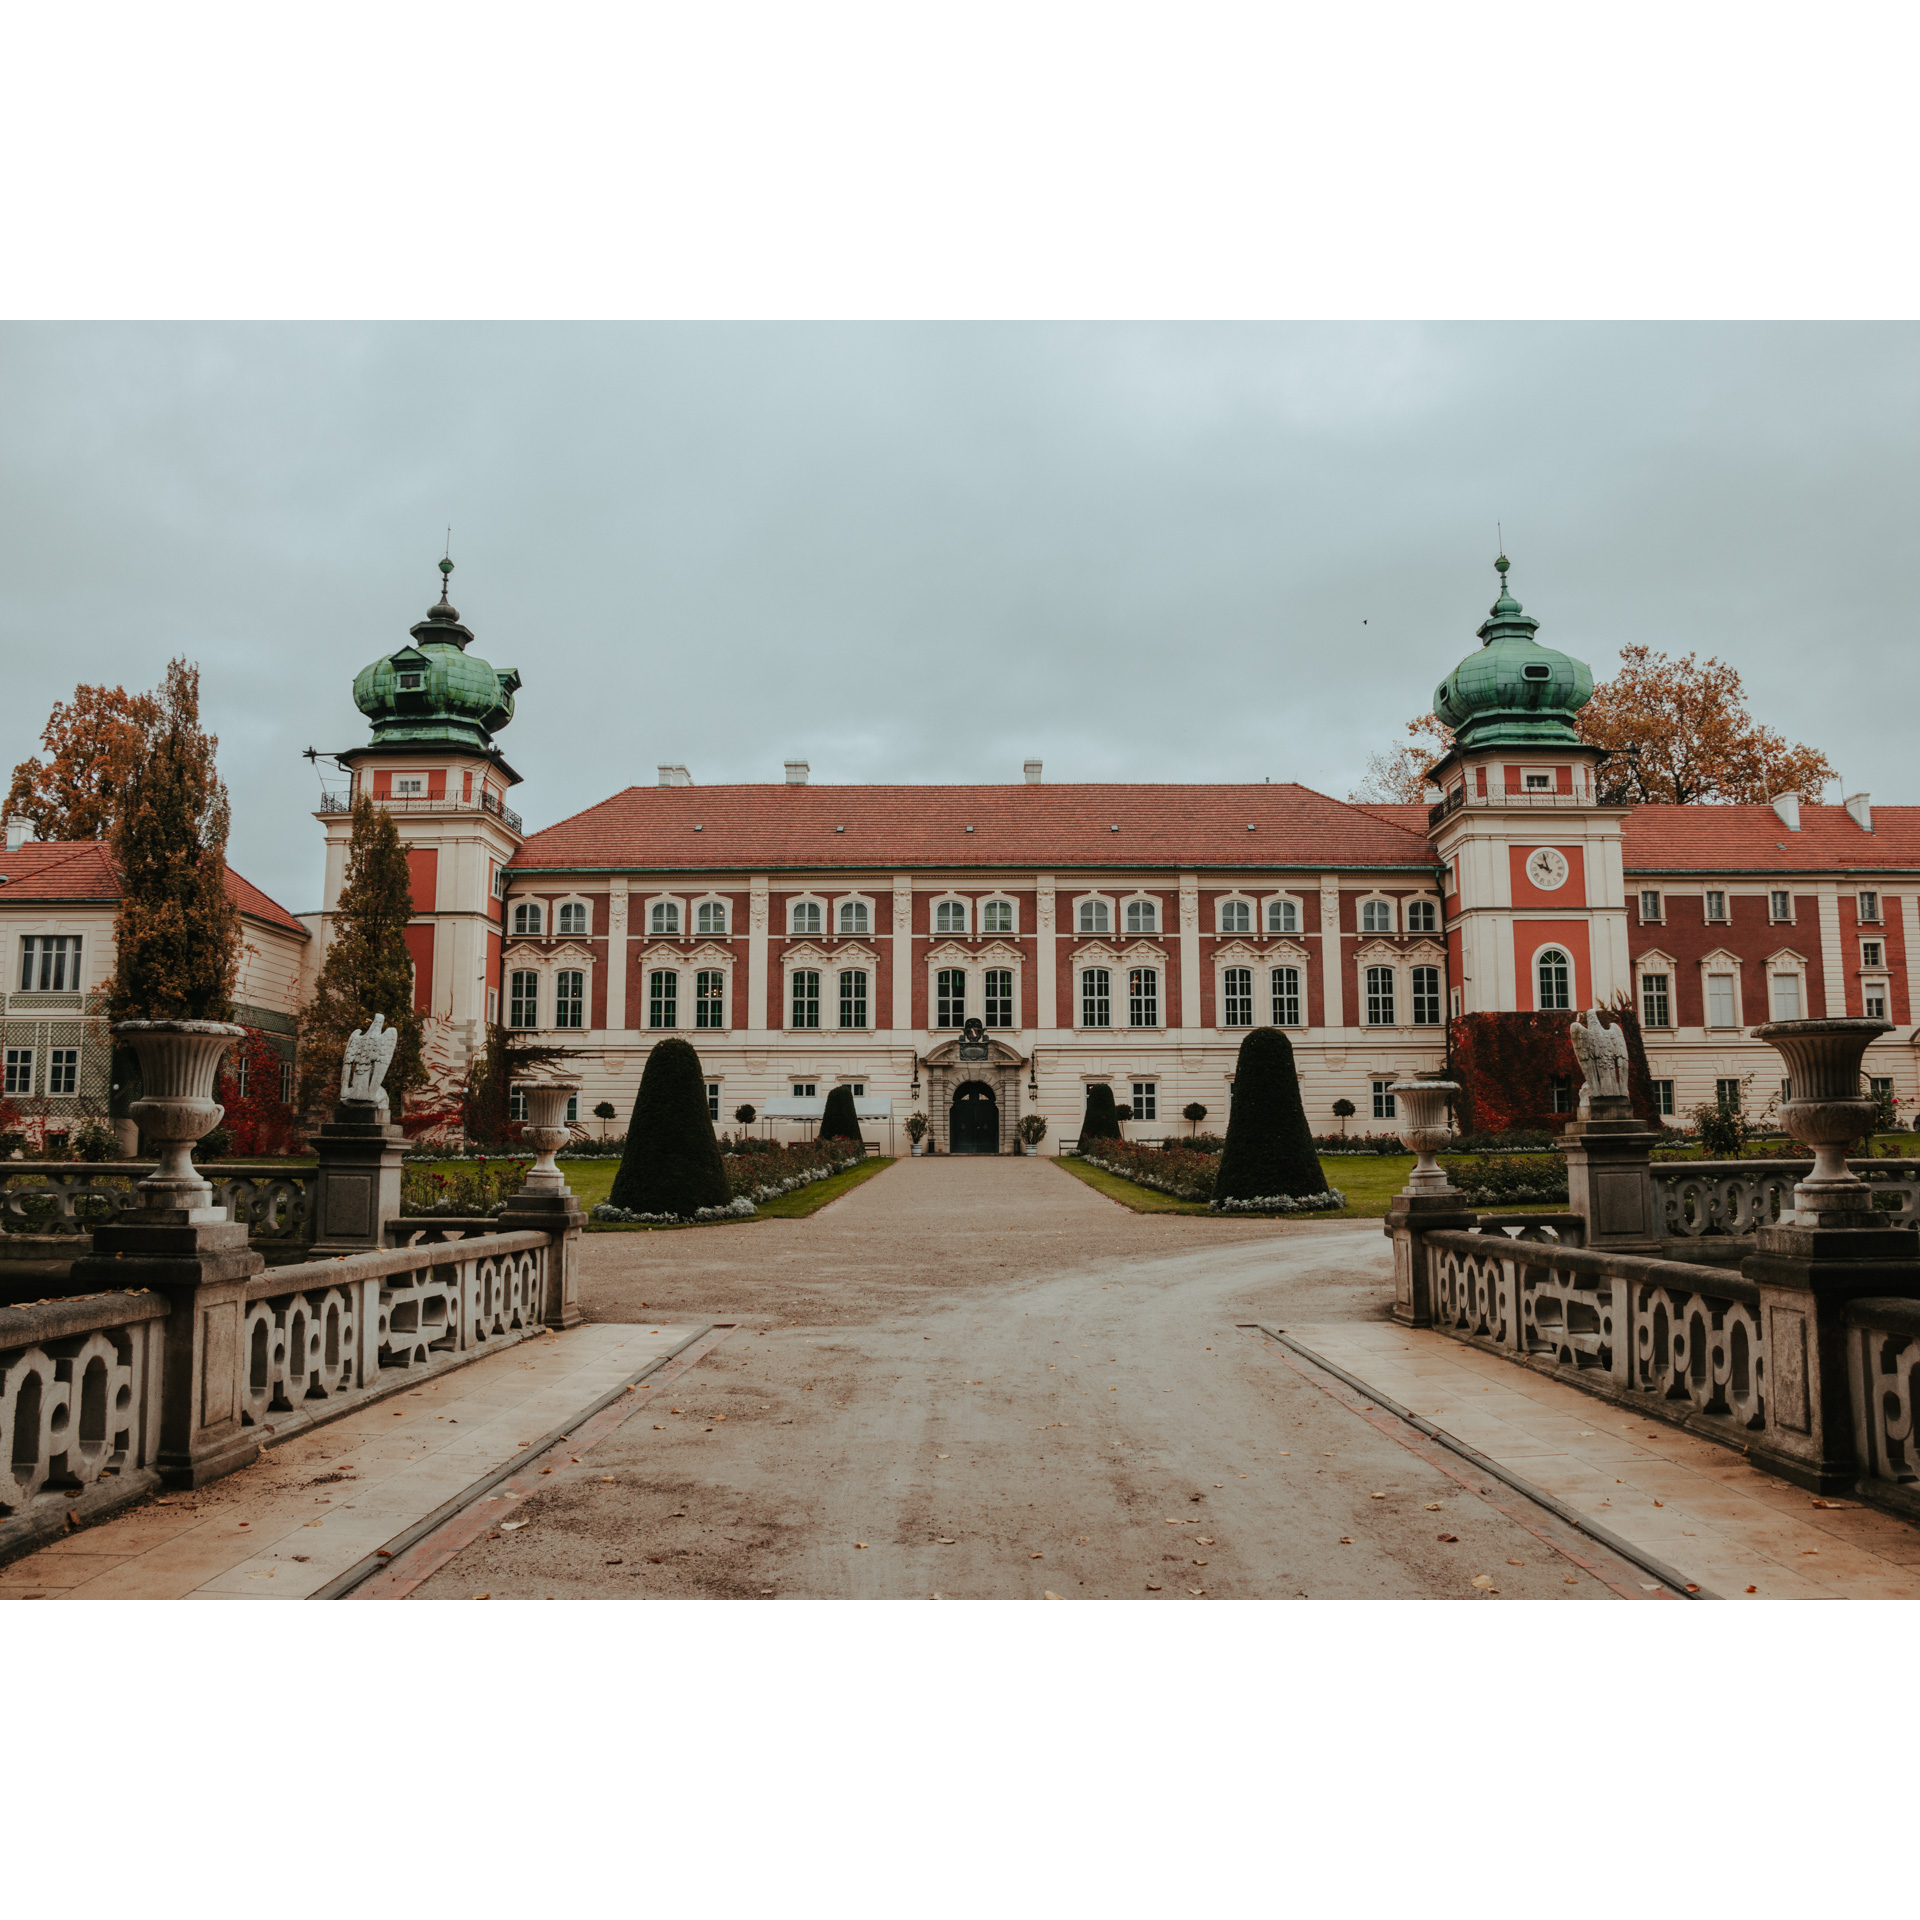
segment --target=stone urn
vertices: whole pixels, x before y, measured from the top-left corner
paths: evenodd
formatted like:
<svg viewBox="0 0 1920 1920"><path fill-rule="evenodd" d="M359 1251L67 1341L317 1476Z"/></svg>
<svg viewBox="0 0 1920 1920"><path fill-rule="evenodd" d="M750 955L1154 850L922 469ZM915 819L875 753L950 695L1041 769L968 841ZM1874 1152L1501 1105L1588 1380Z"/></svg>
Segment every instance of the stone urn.
<svg viewBox="0 0 1920 1920"><path fill-rule="evenodd" d="M1404 1192L1411 1195L1451 1195L1457 1193L1444 1170L1439 1167L1434 1157L1457 1137L1447 1118L1448 1100L1461 1091L1459 1084L1443 1079L1418 1077L1393 1083L1390 1089L1404 1118L1397 1134L1404 1146L1416 1155L1416 1163Z"/></svg>
<svg viewBox="0 0 1920 1920"><path fill-rule="evenodd" d="M555 1194L565 1191L564 1178L555 1162L555 1154L570 1138L565 1116L568 1101L580 1092L579 1082L546 1082L529 1084L525 1089L529 1116L521 1131L522 1140L536 1149L537 1156L523 1183L523 1191Z"/></svg>
<svg viewBox="0 0 1920 1920"><path fill-rule="evenodd" d="M225 1108L212 1096L223 1059L245 1032L239 1025L207 1021L127 1021L112 1027L114 1038L132 1048L139 1063L142 1092L129 1109L131 1119L158 1149L157 1171L136 1185L144 1209L151 1211L211 1211L212 1189L192 1164L191 1147L220 1123Z"/></svg>
<svg viewBox="0 0 1920 1920"><path fill-rule="evenodd" d="M1892 1030L1891 1022L1875 1019L1838 1018L1773 1022L1753 1028L1754 1035L1778 1050L1788 1068L1789 1094L1780 1112L1785 1132L1814 1152L1813 1172L1795 1187L1794 1224L1810 1227L1872 1227L1878 1224L1867 1185L1846 1165L1847 1146L1871 1130L1877 1105L1861 1088L1861 1059L1871 1042Z"/></svg>

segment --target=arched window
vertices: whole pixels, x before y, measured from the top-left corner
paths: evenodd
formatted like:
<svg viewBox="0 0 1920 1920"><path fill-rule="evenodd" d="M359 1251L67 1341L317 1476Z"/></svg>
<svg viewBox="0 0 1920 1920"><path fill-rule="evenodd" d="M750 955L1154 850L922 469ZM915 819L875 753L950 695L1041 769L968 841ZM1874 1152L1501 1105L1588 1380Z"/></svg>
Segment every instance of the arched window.
<svg viewBox="0 0 1920 1920"><path fill-rule="evenodd" d="M986 1027L1008 1029L1013 1028L1013 973L1011 969L988 969L983 976L983 1022Z"/></svg>
<svg viewBox="0 0 1920 1920"><path fill-rule="evenodd" d="M797 1029L817 1029L820 1024L820 974L812 970L797 970L791 975L792 1026Z"/></svg>
<svg viewBox="0 0 1920 1920"><path fill-rule="evenodd" d="M1437 911L1435 903L1429 900L1414 900L1408 903L1406 910L1406 928L1409 933L1431 933L1437 931Z"/></svg>
<svg viewBox="0 0 1920 1920"><path fill-rule="evenodd" d="M1547 948L1540 953L1537 963L1538 991L1537 1005L1540 1010L1563 1010L1571 1007L1571 964L1566 954L1558 948Z"/></svg>
<svg viewBox="0 0 1920 1920"><path fill-rule="evenodd" d="M510 975L509 1026L518 1029L529 1029L537 1026L538 998L538 974L531 970L516 970Z"/></svg>
<svg viewBox="0 0 1920 1920"><path fill-rule="evenodd" d="M1366 1025L1394 1025L1396 1020L1394 969L1387 966L1373 966L1365 969Z"/></svg>
<svg viewBox="0 0 1920 1920"><path fill-rule="evenodd" d="M1106 900L1088 899L1080 901L1078 909L1078 931L1083 934L1104 934L1111 931L1110 909Z"/></svg>
<svg viewBox="0 0 1920 1920"><path fill-rule="evenodd" d="M1394 929L1394 915L1391 901L1383 899L1372 899L1363 902L1361 912L1361 931L1367 933L1391 933Z"/></svg>
<svg viewBox="0 0 1920 1920"><path fill-rule="evenodd" d="M558 932L562 935L584 935L588 933L588 909L584 903L574 902L561 905L558 911Z"/></svg>
<svg viewBox="0 0 1920 1920"><path fill-rule="evenodd" d="M804 901L795 903L791 910L790 931L795 936L819 935L822 931L822 909L818 903Z"/></svg>
<svg viewBox="0 0 1920 1920"><path fill-rule="evenodd" d="M1129 971L1129 1025L1138 1028L1157 1028L1159 1024L1159 977L1157 968L1137 968Z"/></svg>
<svg viewBox="0 0 1920 1920"><path fill-rule="evenodd" d="M865 902L844 902L839 909L839 934L844 935L866 935L869 931L869 909Z"/></svg>
<svg viewBox="0 0 1920 1920"><path fill-rule="evenodd" d="M727 907L724 902L711 901L700 904L697 910L697 930L699 934L725 936L728 930Z"/></svg>
<svg viewBox="0 0 1920 1920"><path fill-rule="evenodd" d="M935 933L966 935L968 922L966 902L947 899L936 906Z"/></svg>
<svg viewBox="0 0 1920 1920"><path fill-rule="evenodd" d="M539 904L530 902L517 905L514 911L514 932L518 935L539 935L543 932L544 922L543 909Z"/></svg>
<svg viewBox="0 0 1920 1920"><path fill-rule="evenodd" d="M981 929L986 934L1011 934L1014 930L1014 915L1013 904L1008 901L1000 900L983 903Z"/></svg>
<svg viewBox="0 0 1920 1920"><path fill-rule="evenodd" d="M656 970L649 975L649 1013L648 1024L651 1029L670 1029L677 1027L678 973L670 970Z"/></svg>
<svg viewBox="0 0 1920 1920"><path fill-rule="evenodd" d="M966 977L964 969L938 969L936 976L936 1028L960 1028L965 1020Z"/></svg>
<svg viewBox="0 0 1920 1920"><path fill-rule="evenodd" d="M559 1028L581 1028L584 1024L584 971L571 969L559 971L555 980L555 1014L554 1025Z"/></svg>
<svg viewBox="0 0 1920 1920"><path fill-rule="evenodd" d="M1272 1025L1283 1027L1296 1027L1302 1025L1301 1012L1300 970L1293 966L1282 966L1271 970Z"/></svg>
<svg viewBox="0 0 1920 1920"><path fill-rule="evenodd" d="M868 976L866 971L843 971L839 976L839 1024L842 1029L854 1030L865 1029L868 1024Z"/></svg>
<svg viewBox="0 0 1920 1920"><path fill-rule="evenodd" d="M1157 933L1157 904L1150 900L1134 900L1127 903L1126 912L1126 931L1130 934L1140 934L1151 935Z"/></svg>
<svg viewBox="0 0 1920 1920"><path fill-rule="evenodd" d="M680 933L680 909L676 902L660 902L654 904L651 911L650 931L653 935L676 936Z"/></svg>
<svg viewBox="0 0 1920 1920"><path fill-rule="evenodd" d="M1269 933L1291 934L1299 932L1299 915L1298 904L1290 899L1280 899L1267 903L1267 929Z"/></svg>
<svg viewBox="0 0 1920 1920"><path fill-rule="evenodd" d="M1082 998L1082 1026L1086 1028L1106 1028L1111 1026L1111 978L1109 970L1102 968L1089 968L1081 974Z"/></svg>
<svg viewBox="0 0 1920 1920"><path fill-rule="evenodd" d="M722 1031L726 1026L725 991L725 972L716 969L699 971L696 975L696 1028Z"/></svg>
<svg viewBox="0 0 1920 1920"><path fill-rule="evenodd" d="M1249 933L1252 927L1251 908L1248 902L1240 900L1230 900L1222 903L1219 912L1220 931L1224 934Z"/></svg>

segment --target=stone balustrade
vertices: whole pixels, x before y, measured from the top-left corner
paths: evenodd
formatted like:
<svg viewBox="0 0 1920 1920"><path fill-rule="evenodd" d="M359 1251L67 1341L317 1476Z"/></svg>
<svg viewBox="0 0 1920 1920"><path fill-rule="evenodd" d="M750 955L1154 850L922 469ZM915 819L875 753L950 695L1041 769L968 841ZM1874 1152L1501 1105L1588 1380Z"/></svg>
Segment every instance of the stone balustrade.
<svg viewBox="0 0 1920 1920"><path fill-rule="evenodd" d="M154 1161L65 1162L0 1160L0 1231L61 1236L82 1236L108 1220L132 1216L142 1204L134 1183L157 1170ZM247 1226L252 1240L297 1243L309 1238L309 1193L316 1169L308 1167L267 1169L215 1162L197 1168L213 1189L214 1203L227 1211L229 1218Z"/></svg>
<svg viewBox="0 0 1920 1920"><path fill-rule="evenodd" d="M1814 1162L1810 1158L1793 1160L1664 1162L1651 1164L1648 1172L1656 1223L1669 1239L1747 1235L1774 1224L1793 1207L1793 1187L1811 1172ZM1887 1225L1913 1226L1920 1217L1920 1159L1868 1159L1848 1161L1847 1165L1872 1190L1874 1210Z"/></svg>
<svg viewBox="0 0 1920 1920"><path fill-rule="evenodd" d="M1920 1300L1868 1298L1850 1302L1846 1312L1849 1336L1847 1361L1856 1444L1865 1482L1871 1486L1878 1501L1920 1520L1920 1428L1916 1428L1916 1412L1920 1407Z"/></svg>

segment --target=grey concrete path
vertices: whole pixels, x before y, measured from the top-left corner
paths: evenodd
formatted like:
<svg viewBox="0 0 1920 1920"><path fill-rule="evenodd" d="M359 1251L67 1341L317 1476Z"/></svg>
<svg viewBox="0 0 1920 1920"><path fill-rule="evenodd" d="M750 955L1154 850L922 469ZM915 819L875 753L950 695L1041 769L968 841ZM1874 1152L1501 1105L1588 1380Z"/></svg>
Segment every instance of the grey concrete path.
<svg viewBox="0 0 1920 1920"><path fill-rule="evenodd" d="M646 1420L633 1420L519 1509L524 1528L468 1547L415 1597L1116 1597L1153 1601L1263 1597L1610 1597L1615 1590L1444 1468L1414 1454L1237 1327L1252 1320L1377 1321L1385 1311L1387 1251L1377 1223L1243 1222L1132 1215L1041 1159L903 1161L812 1219L654 1235L592 1236L585 1304L596 1317L741 1322Z"/></svg>

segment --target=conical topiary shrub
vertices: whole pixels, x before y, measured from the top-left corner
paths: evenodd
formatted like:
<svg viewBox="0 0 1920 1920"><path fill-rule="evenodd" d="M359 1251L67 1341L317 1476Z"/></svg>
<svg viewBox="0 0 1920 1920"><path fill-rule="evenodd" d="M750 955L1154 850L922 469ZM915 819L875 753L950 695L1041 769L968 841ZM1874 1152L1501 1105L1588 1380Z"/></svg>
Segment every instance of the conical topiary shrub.
<svg viewBox="0 0 1920 1920"><path fill-rule="evenodd" d="M1088 1086L1086 1106L1080 1137L1082 1141L1122 1138L1120 1119L1112 1088L1104 1083L1094 1083Z"/></svg>
<svg viewBox="0 0 1920 1920"><path fill-rule="evenodd" d="M822 1142L837 1140L859 1142L863 1139L851 1088L845 1085L835 1085L828 1094L818 1138Z"/></svg>
<svg viewBox="0 0 1920 1920"><path fill-rule="evenodd" d="M1250 1032L1240 1047L1233 1084L1226 1143L1220 1159L1216 1185L1216 1200L1295 1198L1327 1192L1328 1184L1317 1156L1302 1102L1291 1044L1281 1029L1267 1026Z"/></svg>
<svg viewBox="0 0 1920 1920"><path fill-rule="evenodd" d="M709 1114L704 1074L695 1048L683 1039L671 1038L658 1042L648 1057L636 1098L621 1163L609 1196L612 1205L630 1212L690 1217L699 1209L724 1207L729 1199L724 1166Z"/></svg>

